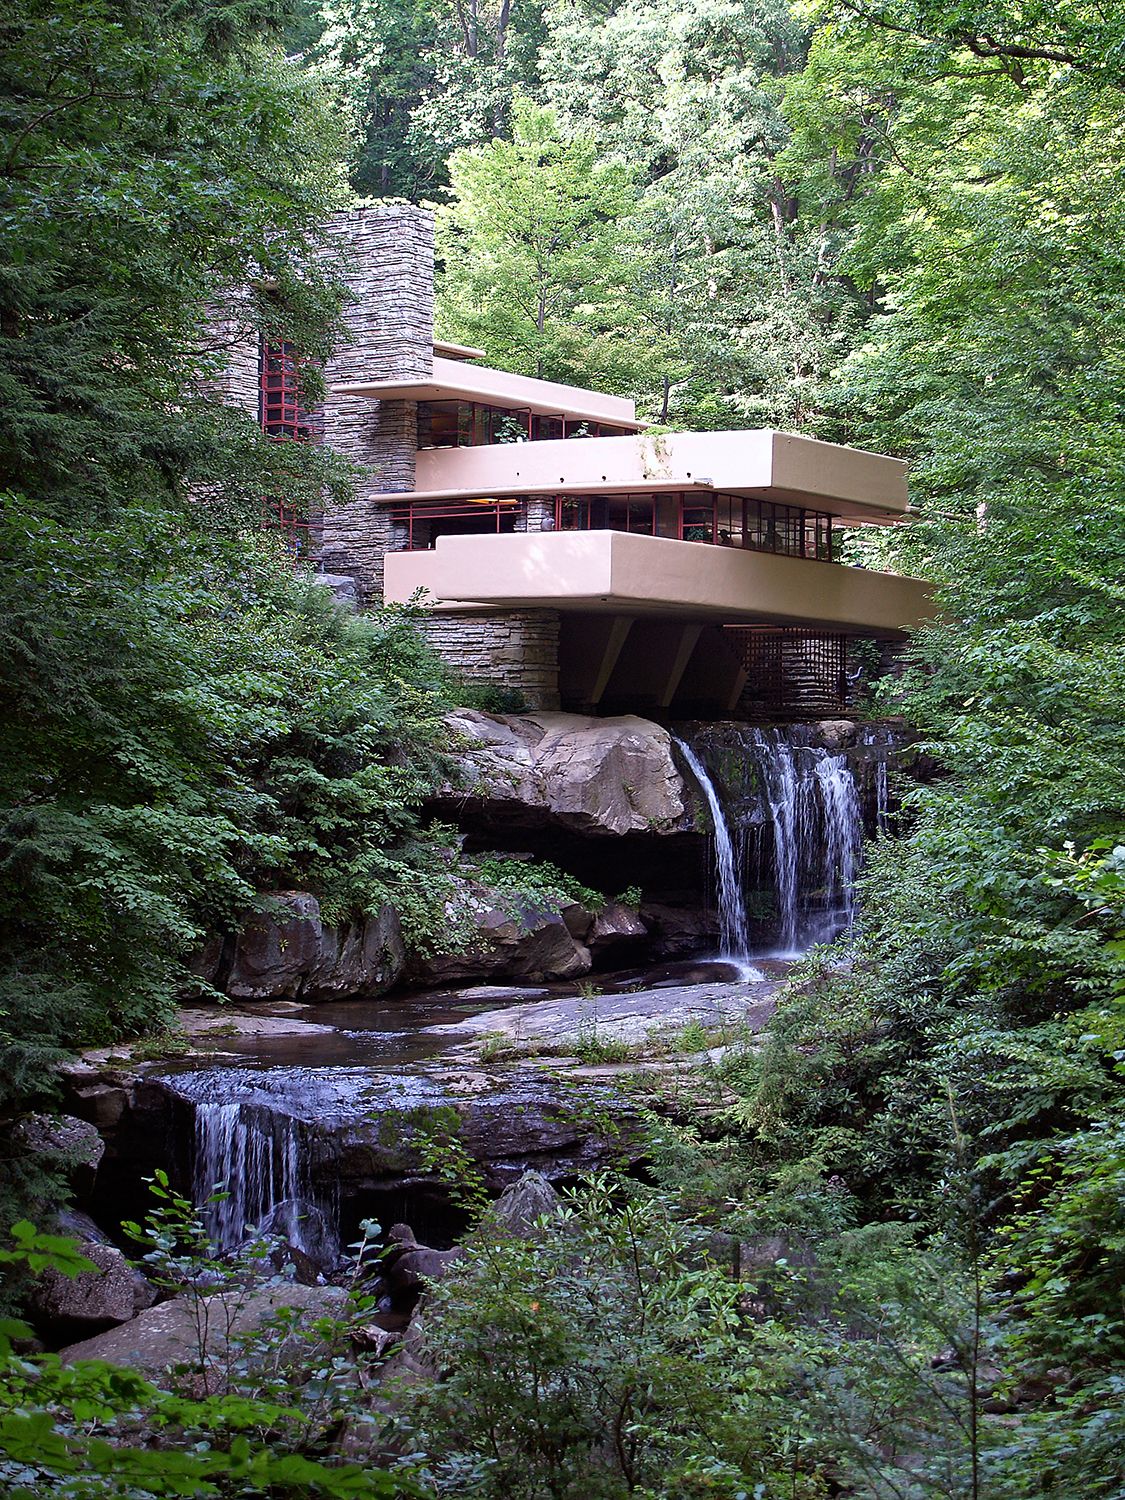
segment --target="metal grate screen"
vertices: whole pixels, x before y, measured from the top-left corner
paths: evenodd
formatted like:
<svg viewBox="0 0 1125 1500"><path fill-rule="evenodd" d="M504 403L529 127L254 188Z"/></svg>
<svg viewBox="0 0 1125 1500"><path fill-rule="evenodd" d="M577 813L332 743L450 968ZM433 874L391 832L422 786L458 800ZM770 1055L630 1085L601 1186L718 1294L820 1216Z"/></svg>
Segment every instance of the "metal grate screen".
<svg viewBox="0 0 1125 1500"><path fill-rule="evenodd" d="M841 635L826 635L803 627L725 626L727 636L746 672L746 681L739 706L749 713L777 716L813 713L837 713L846 710L848 695L847 662L847 638Z"/></svg>

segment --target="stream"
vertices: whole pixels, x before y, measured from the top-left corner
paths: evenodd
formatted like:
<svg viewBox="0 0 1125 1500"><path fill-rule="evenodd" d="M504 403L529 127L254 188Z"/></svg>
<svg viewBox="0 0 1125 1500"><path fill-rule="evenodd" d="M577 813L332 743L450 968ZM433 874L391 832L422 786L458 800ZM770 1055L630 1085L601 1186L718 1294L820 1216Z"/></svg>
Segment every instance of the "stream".
<svg viewBox="0 0 1125 1500"><path fill-rule="evenodd" d="M493 1192L533 1167L557 1181L603 1166L618 1153L630 1106L613 1084L647 1050L646 1069L689 1067L652 1052L653 1037L685 1032L719 1049L762 1028L772 1014L774 994L794 957L852 927L864 836L888 826L888 739L869 729L857 752L836 751L797 725L775 728L723 725L688 730L674 742L706 812L719 951L680 961L651 962L571 980L526 984L484 984L315 1003L284 1001L193 1007L184 1014L194 1049L182 1059L145 1065L126 1157L143 1163L170 1144L218 1249L237 1250L249 1224L281 1237L328 1272L362 1219L406 1217L439 1245L457 1232L446 1194L426 1164L426 1145L434 1130L455 1134ZM612 1128L598 1124L598 1110L612 1114Z"/></svg>

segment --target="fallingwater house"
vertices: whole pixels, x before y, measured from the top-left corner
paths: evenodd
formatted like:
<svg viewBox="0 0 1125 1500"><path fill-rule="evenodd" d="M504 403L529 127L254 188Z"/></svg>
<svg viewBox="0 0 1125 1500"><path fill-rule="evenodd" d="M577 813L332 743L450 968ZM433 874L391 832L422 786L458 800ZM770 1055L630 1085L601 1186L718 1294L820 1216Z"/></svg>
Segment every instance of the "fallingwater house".
<svg viewBox="0 0 1125 1500"><path fill-rule="evenodd" d="M350 338L327 365L324 404L313 416L300 409L300 353L288 344L237 345L220 386L225 398L249 410L278 438L323 440L364 469L355 501L306 522L275 506L270 521L329 578L364 604L424 600L431 643L465 676L515 689L531 709L707 718L838 711L847 703L849 641L862 637L891 645L930 612L926 583L845 565L838 559L838 526L896 524L908 513L905 465L897 460L767 429L702 433L651 434L628 399L488 368L480 351L433 341L433 222L426 210L404 205L382 205L336 215L329 227L345 253L354 301L344 312Z"/></svg>

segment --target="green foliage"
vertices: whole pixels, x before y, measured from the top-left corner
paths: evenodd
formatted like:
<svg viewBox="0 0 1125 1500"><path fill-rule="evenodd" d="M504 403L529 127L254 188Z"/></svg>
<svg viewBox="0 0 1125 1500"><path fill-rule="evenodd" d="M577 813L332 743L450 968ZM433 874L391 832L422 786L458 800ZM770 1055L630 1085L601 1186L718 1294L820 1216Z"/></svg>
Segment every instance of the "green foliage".
<svg viewBox="0 0 1125 1500"><path fill-rule="evenodd" d="M292 17L285 5L32 3L8 20L0 68L8 142L0 275L0 721L0 1045L4 1058L3 1108L45 1087L59 1050L165 1026L190 953L205 933L234 925L263 889L308 885L321 896L328 918L377 909L394 887L415 927L432 926L440 897L432 850L418 837L411 808L429 785L443 677L401 613L349 619L256 536L263 492L302 510L347 494L346 468L313 445L269 442L250 418L216 401L210 387L231 338L281 330L312 356L327 354L338 329L340 294L321 224L337 200L342 133L320 84L280 55L276 37Z"/></svg>
<svg viewBox="0 0 1125 1500"><path fill-rule="evenodd" d="M608 375L614 363L617 338L611 307L626 270L618 246L618 222L630 203L631 173L622 166L598 164L596 146L590 140L561 136L553 113L522 99L516 105L512 140L493 140L489 145L456 152L450 161L452 203L438 214L438 231L445 272L441 285L442 333L485 346L503 367L541 378L563 380L600 368Z"/></svg>
<svg viewBox="0 0 1125 1500"><path fill-rule="evenodd" d="M412 1143L418 1154L423 1169L437 1177L448 1190L451 1203L466 1212L471 1223L477 1221L487 1208L489 1197L482 1172L468 1151L461 1134L461 1120L454 1106L441 1106L429 1111L413 1122Z"/></svg>
<svg viewBox="0 0 1125 1500"><path fill-rule="evenodd" d="M6 559L0 579L5 641L1 847L6 880L0 901L5 927L2 980L9 1087L18 1094L36 1086L55 1047L109 1040L165 1022L188 955L207 932L234 924L263 889L311 888L320 894L327 918L374 911L395 892L420 918L440 904L440 886L410 810L430 786L440 740L441 678L404 611L356 618L245 540L184 539L159 512L76 538L25 511L5 518Z"/></svg>
<svg viewBox="0 0 1125 1500"><path fill-rule="evenodd" d="M233 6L205 0L173 9L144 0L122 7L99 0L31 0L7 20L0 75L6 155L0 289L0 489L27 494L34 513L69 522L105 521L127 506L182 505L193 486L195 505L208 505L210 525L256 502L267 474L279 493L312 496L332 471L312 455L289 453L255 435L249 420L224 410L194 383L215 367L217 340L205 334L204 309L253 329L280 320L312 355L328 349L339 300L333 279L308 259L336 190L340 134L315 84L279 57L268 37L284 8L271 2ZM247 296L247 286L277 289Z"/></svg>
<svg viewBox="0 0 1125 1500"><path fill-rule="evenodd" d="M14 1322L0 1325L0 1484L11 1500L35 1500L46 1492L71 1500L96 1500L125 1493L140 1500L164 1500L168 1497L322 1496L329 1500L393 1500L423 1493L405 1475L322 1456L323 1439L343 1417L370 1419L357 1400L357 1370L340 1345L347 1328L322 1319L309 1326L284 1309L250 1335L232 1336L230 1290L237 1278L246 1292L264 1283L248 1266L224 1269L209 1251L199 1214L169 1191L164 1174L153 1184L160 1202L150 1225L137 1236L151 1243L167 1289L192 1289L200 1318L206 1320L213 1299L224 1304L228 1318L221 1337L203 1338L183 1391L154 1384L130 1370L98 1360L64 1365L56 1355L22 1356L15 1348L31 1331ZM36 1273L48 1268L70 1277L95 1270L70 1239L40 1234L23 1222L13 1227L13 1249L0 1258Z"/></svg>
<svg viewBox="0 0 1125 1500"><path fill-rule="evenodd" d="M543 27L543 7L537 0L461 6L446 0L325 0L320 9L323 27L309 54L315 69L341 91L352 107L359 127L351 169L352 183L360 193L420 200L441 196L449 180L448 159L457 148L480 145L507 133L514 94L533 83Z"/></svg>
<svg viewBox="0 0 1125 1500"><path fill-rule="evenodd" d="M528 903L564 906L576 903L595 913L606 904L606 897L545 860L521 859L475 855L471 860L468 872L473 878L493 892L503 895L508 894Z"/></svg>
<svg viewBox="0 0 1125 1500"><path fill-rule="evenodd" d="M530 705L520 689L481 679L460 679L452 689L452 695L459 706L472 708L482 712L500 714L522 714L528 712Z"/></svg>
<svg viewBox="0 0 1125 1500"><path fill-rule="evenodd" d="M413 1395L406 1436L425 1457L424 1474L440 1494L518 1497L684 1496L731 1492L784 1471L785 1408L778 1396L791 1364L769 1329L756 1329L740 1317L736 1286L701 1256L699 1236L668 1218L657 1201L638 1189L598 1179L576 1193L526 1241L503 1238L485 1223L454 1270L434 1290L426 1342L446 1378Z"/></svg>
<svg viewBox="0 0 1125 1500"><path fill-rule="evenodd" d="M0 1249L0 1265L21 1266L35 1276L48 1269L72 1279L81 1273L94 1271L95 1267L79 1250L75 1241L65 1236L40 1233L32 1223L22 1219L11 1226L12 1249Z"/></svg>

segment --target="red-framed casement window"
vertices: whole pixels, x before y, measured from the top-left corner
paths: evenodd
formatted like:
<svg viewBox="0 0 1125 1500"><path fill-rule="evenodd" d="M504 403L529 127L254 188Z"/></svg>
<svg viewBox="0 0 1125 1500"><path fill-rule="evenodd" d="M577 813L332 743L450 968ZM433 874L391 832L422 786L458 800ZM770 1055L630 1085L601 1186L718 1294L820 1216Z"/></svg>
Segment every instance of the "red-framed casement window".
<svg viewBox="0 0 1125 1500"><path fill-rule="evenodd" d="M302 397L302 374L306 363L292 342L263 335L260 343L259 366L259 414L262 431L277 441L316 442L320 440L321 428L318 415L304 408ZM266 496L262 504L262 521L264 529L280 533L287 554L296 562L310 556L310 522L308 517L277 497Z"/></svg>

